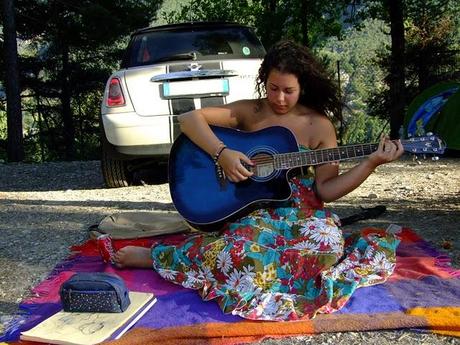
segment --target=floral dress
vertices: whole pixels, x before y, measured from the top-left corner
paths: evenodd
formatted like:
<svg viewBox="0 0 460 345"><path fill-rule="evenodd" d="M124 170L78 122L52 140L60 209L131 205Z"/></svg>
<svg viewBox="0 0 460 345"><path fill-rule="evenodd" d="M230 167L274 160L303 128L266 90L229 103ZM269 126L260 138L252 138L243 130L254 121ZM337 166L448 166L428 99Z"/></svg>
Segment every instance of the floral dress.
<svg viewBox="0 0 460 345"><path fill-rule="evenodd" d="M220 233L192 233L180 244L170 245L160 243L151 248L154 268L164 279L198 291L204 300L215 299L224 313L230 313L252 320L294 320L312 318L318 313L331 313L341 308L349 299L356 288L384 282L393 272L395 265L395 251L399 242L395 236L380 230L359 232L345 237L339 227L339 218L325 208L312 189L313 177L309 176L291 178L292 197L281 207L258 210L234 222L228 223Z"/></svg>

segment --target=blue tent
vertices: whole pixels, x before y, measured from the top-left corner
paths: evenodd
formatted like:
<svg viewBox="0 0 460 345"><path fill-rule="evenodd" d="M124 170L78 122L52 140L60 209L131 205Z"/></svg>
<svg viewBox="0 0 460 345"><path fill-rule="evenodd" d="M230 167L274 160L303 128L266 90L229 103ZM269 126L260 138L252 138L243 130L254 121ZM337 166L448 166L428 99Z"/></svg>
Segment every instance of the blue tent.
<svg viewBox="0 0 460 345"><path fill-rule="evenodd" d="M409 106L404 121L404 130L406 136L420 135L431 131L445 141L448 149L453 150L460 150L460 82L443 82L435 85L425 90L417 96L414 99Z"/></svg>

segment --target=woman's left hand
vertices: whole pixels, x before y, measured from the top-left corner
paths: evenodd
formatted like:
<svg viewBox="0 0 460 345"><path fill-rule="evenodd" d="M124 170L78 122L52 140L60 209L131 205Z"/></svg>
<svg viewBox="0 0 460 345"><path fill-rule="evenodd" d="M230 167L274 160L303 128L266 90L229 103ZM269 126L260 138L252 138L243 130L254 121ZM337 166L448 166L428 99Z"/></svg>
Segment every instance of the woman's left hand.
<svg viewBox="0 0 460 345"><path fill-rule="evenodd" d="M401 157L404 152L404 150L400 140L396 140L394 141L390 140L388 136L382 136L378 146L378 149L368 157L368 161L375 167L380 165L386 163L396 160Z"/></svg>

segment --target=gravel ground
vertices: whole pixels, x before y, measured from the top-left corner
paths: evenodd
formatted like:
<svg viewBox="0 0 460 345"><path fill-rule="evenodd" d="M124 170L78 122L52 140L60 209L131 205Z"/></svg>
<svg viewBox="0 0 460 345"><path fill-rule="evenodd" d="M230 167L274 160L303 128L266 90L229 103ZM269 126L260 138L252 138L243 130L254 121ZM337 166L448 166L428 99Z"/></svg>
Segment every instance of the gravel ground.
<svg viewBox="0 0 460 345"><path fill-rule="evenodd" d="M69 254L68 246L87 240L87 226L98 223L104 216L130 210L173 210L167 184L138 186L119 189L104 189L99 162L65 162L38 164L0 164L0 228L2 240L0 244L0 325L5 325L17 309L18 303L27 296L31 288L43 280L55 265ZM394 223L414 228L425 238L452 258L454 266L460 267L460 247L457 232L460 221L460 159L442 159L438 162L426 161L416 162L406 159L380 167L363 185L345 197L328 205L343 217L357 212L360 206L369 207L381 204L387 206L387 212L376 220L355 223L349 228L357 228L369 225L384 227ZM460 344L459 339L404 331L386 331L382 332L351 332L262 341L263 345L333 344L337 343L352 344ZM341 168L346 169L352 166L348 163Z"/></svg>

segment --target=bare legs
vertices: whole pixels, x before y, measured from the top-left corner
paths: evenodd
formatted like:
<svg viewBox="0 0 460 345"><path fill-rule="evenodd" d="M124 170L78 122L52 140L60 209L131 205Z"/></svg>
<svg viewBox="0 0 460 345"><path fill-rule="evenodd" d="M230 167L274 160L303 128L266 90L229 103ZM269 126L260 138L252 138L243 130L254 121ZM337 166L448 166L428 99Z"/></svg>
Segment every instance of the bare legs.
<svg viewBox="0 0 460 345"><path fill-rule="evenodd" d="M126 246L117 251L113 256L113 261L116 266L120 268L129 267L152 268L153 264L151 257L151 249L149 248L133 246Z"/></svg>

